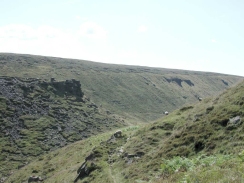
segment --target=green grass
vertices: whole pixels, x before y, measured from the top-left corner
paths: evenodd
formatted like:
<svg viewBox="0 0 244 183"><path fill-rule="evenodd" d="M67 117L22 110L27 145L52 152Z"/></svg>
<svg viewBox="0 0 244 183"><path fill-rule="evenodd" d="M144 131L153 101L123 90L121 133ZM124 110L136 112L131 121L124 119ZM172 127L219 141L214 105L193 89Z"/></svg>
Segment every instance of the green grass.
<svg viewBox="0 0 244 183"><path fill-rule="evenodd" d="M164 111L172 111L180 107L185 104L197 101L197 96L204 97L217 94L228 87L233 85L242 79L241 77L212 73L156 68L105 64L80 60L58 58L50 57L27 55L0 53L0 66L3 65L5 67L0 67L0 72L2 76L6 76L47 79L48 81L52 76L58 80L63 80L75 78L81 82L81 86L86 95L99 105L114 113L128 118L130 122L147 121L151 121L159 118L163 116ZM173 79L176 78L182 80L181 85L177 84ZM187 85L187 79L195 85ZM50 92L54 88L49 88ZM226 86L223 81L229 85ZM19 72L13 72L14 70Z"/></svg>
<svg viewBox="0 0 244 183"><path fill-rule="evenodd" d="M207 155L206 160L210 160L216 158L222 161L221 157L226 157L230 156L235 163L231 164L231 160L227 162L232 166L237 165L236 169L231 169L233 176L237 168L243 169L241 162L236 160L237 154L244 149L243 138L244 128L242 122L240 126L232 129L228 128L229 124L223 126L221 122L225 119L228 119L240 115L243 121L244 109L243 103L244 97L244 84L243 82L236 87L226 91L218 97L206 99L195 105L186 106L180 109L175 111L168 116L144 127L139 129L125 145L125 150L129 153L134 153L140 151L146 154L138 160L129 165L122 161L117 162L117 171L122 172L123 176L128 178L131 182L136 181L142 182L157 181L156 177L161 177L163 173L159 173L163 158L169 162L171 162L181 157L181 159L186 161L181 163L189 163L189 160L195 157L202 157L202 153ZM178 174L171 174L167 182L183 181L181 176L178 180ZM212 181L215 179L210 179L209 182L216 182L230 180L230 177L226 176L225 178L215 177L216 181ZM210 170L206 170L206 174L202 177L200 182L204 182L204 179L209 180L205 177L211 175L211 167ZM215 167L216 175L220 175L229 169L218 170L218 167ZM238 183L238 180L242 180L241 174L240 177L234 178ZM201 171L199 170L197 175L193 176L201 176ZM159 179L164 183L165 179ZM217 118L215 114L219 114ZM192 178L190 182L194 182ZM126 182L125 180L120 182Z"/></svg>
<svg viewBox="0 0 244 183"><path fill-rule="evenodd" d="M74 101L75 97L63 98L59 95L55 95L55 88L51 87L44 88L36 87L33 92L23 92L29 100L37 102L38 95L49 96L51 103L45 101L43 105L52 107L46 117L36 115L30 116L26 114L20 117L25 128L19 130L22 139L14 140L1 129L0 134L0 161L0 173L2 177L12 174L6 182L25 182L31 174L43 176L46 182L73 182L78 168L92 150L97 153L96 163L99 167L87 177L78 182L151 182L164 181L165 173L161 165L166 162L170 164L176 160L187 168L183 172L181 166L177 173L167 172L167 182L183 181L206 180L209 175L214 178L208 180L219 180L225 182L233 177L235 181L241 180L241 175L234 173L242 170L242 160L237 154L243 151L244 128L243 123L233 126L227 123L229 119L239 115L243 121L244 107L244 82L214 98L206 98L202 101L195 104L197 96L205 97L215 94L228 87L222 81L228 82L230 87L243 78L235 76L222 75L210 73L170 70L153 68L109 65L83 61L24 55L0 54L0 62L6 66L1 68L1 75L8 75L26 77L37 77L48 80L52 77L65 80L75 78L81 81L85 104ZM8 105L5 98L0 97L0 107L1 111L0 124L10 130L13 126L13 122L9 119L16 113L15 108ZM100 144L110 137L111 133L100 134L103 132L123 126L121 115L125 116L127 122L138 125L123 129L124 138L111 144L104 145ZM204 154L211 160L215 158L224 159L227 164L227 168L216 164L206 169L196 165L188 165ZM181 87L175 82L167 82L166 78L176 78L184 80L190 80L195 86L190 86L183 81ZM165 110L170 111L170 114L147 125L140 123L161 117ZM66 113L72 118L68 121L57 119L54 115ZM138 154L145 154L131 159L126 158L126 154ZM226 174L225 179L220 179L220 175L228 171L232 172L229 178ZM83 138L80 134L85 134L88 139L77 142L74 142ZM90 107L94 101L99 108ZM28 163L28 165L17 171L17 168ZM236 168L231 163L226 157L230 157ZM19 105L17 101L10 101L15 105ZM66 140L67 144L57 144ZM9 72L18 69L18 73ZM58 142L57 138L64 138ZM57 149L68 144L70 145ZM20 61L16 61L19 57ZM27 101L26 105L30 105ZM44 152L48 152L47 156Z"/></svg>
<svg viewBox="0 0 244 183"><path fill-rule="evenodd" d="M42 81L36 83L32 90L26 89L25 85L29 81L22 78L17 78L23 81L16 85L14 89L19 95L24 94L21 98L23 102L19 102L16 98L9 98L0 97L0 129L0 150L1 154L0 159L0 177L5 177L10 176L11 172L35 158L43 154L56 149L85 138L127 125L118 116L111 114L107 114L104 110L99 107L95 107L96 104L90 101L84 96L82 102L74 101L71 97L76 98L76 96L70 96L66 98L62 96L56 95L53 91L49 91L40 84ZM40 112L46 108L46 115ZM20 112L19 108L27 109L23 112ZM48 83L47 87L56 89ZM5 77L9 82L13 79ZM14 94L8 91L8 95L14 95ZM43 99L48 98L47 101ZM37 108L34 106L40 106Z"/></svg>
<svg viewBox="0 0 244 183"><path fill-rule="evenodd" d="M52 152L46 155L45 154L41 156L27 166L22 168L18 171L15 171L13 175L6 182L23 182L27 180L29 176L34 174L46 178L45 182L51 182L49 183L60 182L73 182L77 175L77 171L79 167L84 161L86 156L87 156L93 151L96 157L95 159L95 163L99 168L94 171L87 177L77 182L113 182L113 178L111 172L111 168L108 162L109 157L109 153L115 150L119 146L125 143L128 135L138 128L136 127L131 127L123 129L123 137L118 139L112 143L105 143L106 140L109 139L112 133L105 133L91 137L85 140L74 143L65 147ZM104 141L103 145L100 144Z"/></svg>
<svg viewBox="0 0 244 183"><path fill-rule="evenodd" d="M159 182L163 181L168 182L182 182L186 183L195 182L244 182L244 175L242 172L244 168L243 164L243 160L237 155L225 155L220 154L216 155L200 155L196 157L189 158L181 157L176 156L168 160L163 158L160 171L162 172L158 181Z"/></svg>
<svg viewBox="0 0 244 183"><path fill-rule="evenodd" d="M243 121L244 109L244 81L235 87L227 90L217 97L204 99L204 100L195 104L187 105L169 114L169 115L150 124L127 127L122 129L124 136L120 140L110 144L105 142L111 135L111 133L104 133L70 145L45 155L40 156L34 161L28 165L17 171L9 178L7 182L17 182L25 181L33 172L45 178L45 182L72 182L76 176L76 171L82 163L87 155L93 152L96 154L95 164L99 167L87 177L77 182L121 182L196 182L243 182L243 177L244 145L243 141L244 127L242 122L235 128L228 128L229 124L223 125L222 121L239 115ZM139 154L143 156L137 157L127 158L126 154ZM14 151L14 149L9 149L9 151ZM5 146L12 147L6 144Z"/></svg>

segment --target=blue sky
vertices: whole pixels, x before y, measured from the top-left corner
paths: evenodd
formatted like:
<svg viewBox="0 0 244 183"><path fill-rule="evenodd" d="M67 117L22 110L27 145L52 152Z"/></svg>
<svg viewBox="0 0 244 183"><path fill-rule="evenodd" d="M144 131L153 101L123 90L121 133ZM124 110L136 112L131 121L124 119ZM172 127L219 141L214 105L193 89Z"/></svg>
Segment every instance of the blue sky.
<svg viewBox="0 0 244 183"><path fill-rule="evenodd" d="M0 20L0 52L7 52L22 53L71 58L85 59L99 62L169 68L216 72L244 76L244 4L244 0L150 0L125 0L121 1L105 0L44 0L40 1L34 0L1 0L0 5L1 9Z"/></svg>

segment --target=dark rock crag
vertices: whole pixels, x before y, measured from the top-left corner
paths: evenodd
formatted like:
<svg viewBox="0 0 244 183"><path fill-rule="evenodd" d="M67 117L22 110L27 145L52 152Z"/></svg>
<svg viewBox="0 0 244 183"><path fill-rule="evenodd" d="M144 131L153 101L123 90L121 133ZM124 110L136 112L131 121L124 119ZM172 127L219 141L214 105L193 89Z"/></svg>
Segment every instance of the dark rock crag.
<svg viewBox="0 0 244 183"><path fill-rule="evenodd" d="M0 150L1 154L0 159L0 167L7 167L0 170L0 176L8 177L11 171L7 170L8 166L14 169L21 168L26 165L26 158L35 157L40 155L45 152L59 148L71 143L105 131L125 125L123 119L115 117L113 114L108 114L85 96L82 90L80 81L74 79L63 81L56 81L52 78L51 81L42 80L35 78L0 77ZM17 158L11 158L12 155ZM15 159L18 159L17 164Z"/></svg>
<svg viewBox="0 0 244 183"><path fill-rule="evenodd" d="M101 166L100 165L102 160L107 159L107 163L111 165L113 162L112 157L114 154L117 158L119 155L122 159L121 150L116 150L120 147L125 144L127 140L127 136L122 134L122 132L120 129L113 134L111 136L108 140L104 141L102 141L98 147L94 147L91 153L86 157L84 162L82 164L77 171L77 175L75 179L74 178L74 182L76 182L80 179L82 179L88 176L91 172L97 170L95 169L100 169L103 167Z"/></svg>
<svg viewBox="0 0 244 183"><path fill-rule="evenodd" d="M194 86L194 83L190 81L192 80L190 80L182 79L174 77L175 78L165 78L168 83L172 83L170 82L175 83L181 87L182 87L182 82L184 82L190 86Z"/></svg>
<svg viewBox="0 0 244 183"><path fill-rule="evenodd" d="M101 172L103 167L105 163L104 161L106 161L107 166L108 166L112 167L115 162L122 159L129 164L136 161L146 154L142 151L139 151L132 154L133 153L124 152L123 148L129 139L126 134L123 134L121 130L119 130L112 134L110 138L106 140L101 142L99 146L93 148L92 152L86 157L84 162L82 164L77 171L77 176L75 177L74 182L78 182L77 181L87 177L88 178L83 181L87 182L92 182L93 178L93 176L89 176L92 172L98 170L98 172Z"/></svg>

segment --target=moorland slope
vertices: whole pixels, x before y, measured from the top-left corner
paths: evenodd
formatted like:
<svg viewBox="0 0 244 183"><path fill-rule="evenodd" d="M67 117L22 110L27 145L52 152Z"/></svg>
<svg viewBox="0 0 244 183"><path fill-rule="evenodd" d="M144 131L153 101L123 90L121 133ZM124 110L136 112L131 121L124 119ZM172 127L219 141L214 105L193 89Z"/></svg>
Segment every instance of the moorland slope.
<svg viewBox="0 0 244 183"><path fill-rule="evenodd" d="M110 133L101 134L75 143L46 155L41 156L35 161L15 172L6 182L22 182L27 180L29 176L33 174L41 176L45 178L45 182L73 182L82 168L78 168L83 165L90 174L79 177L76 182L105 182L109 183L124 182L205 182L243 182L244 160L244 125L243 121L244 115L244 81L236 86L225 91L216 97L211 98L207 98L193 105L187 105L170 113L167 117L160 119L153 123L141 126L129 127L122 129L122 137L115 137Z"/></svg>
<svg viewBox="0 0 244 183"><path fill-rule="evenodd" d="M10 175L11 171L25 165L34 158L42 154L59 148L76 141L113 129L126 125L124 120L98 106L87 98L83 92L79 81L73 80L57 81L53 80L49 82L34 78L30 78L26 79L14 77L0 77L0 153L0 177Z"/></svg>
<svg viewBox="0 0 244 183"><path fill-rule="evenodd" d="M99 105L101 105L112 112L126 117L131 121L150 121L162 117L163 111L171 111L178 108L186 103L196 102L198 97L206 98L204 97L215 95L227 88L233 85L242 79L241 77L222 74L202 72L167 69L132 66L106 64L93 62L89 61L59 58L40 56L5 53L0 53L0 75L5 76L31 78L37 78L50 80L51 77L60 80L75 79L80 81L82 88L86 95Z"/></svg>

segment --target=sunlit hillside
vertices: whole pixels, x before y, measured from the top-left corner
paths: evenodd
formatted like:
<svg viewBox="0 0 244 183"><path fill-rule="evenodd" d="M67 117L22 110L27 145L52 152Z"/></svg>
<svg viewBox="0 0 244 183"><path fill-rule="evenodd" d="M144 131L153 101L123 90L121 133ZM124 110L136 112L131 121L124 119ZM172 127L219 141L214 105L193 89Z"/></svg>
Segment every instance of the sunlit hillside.
<svg viewBox="0 0 244 183"><path fill-rule="evenodd" d="M89 98L95 103L104 107L112 113L119 114L133 122L142 121L151 121L163 116L164 111L171 111L178 108L187 103L197 102L199 96L203 98L217 94L241 80L241 77L222 74L202 72L168 69L118 65L105 64L87 61L40 56L0 53L0 76L7 76L29 78L37 78L50 80L52 78L59 80L75 79L80 81L82 89Z"/></svg>
<svg viewBox="0 0 244 183"><path fill-rule="evenodd" d="M244 159L244 149L243 138L244 126L243 122L244 112L244 81L236 86L225 91L221 94L212 98L207 98L194 104L184 106L179 109L174 111L164 118L158 120L151 124L140 126L133 126L122 129L122 137L111 138L111 135L116 131L92 137L86 140L75 143L46 155L41 156L32 163L15 172L6 182L22 182L28 179L29 176L33 174L41 176L45 178L45 182L73 182L77 176L77 171L87 157L94 157L87 160L86 165L91 171L88 175L79 178L76 182L185 182L243 182L244 178L242 173L244 169L243 163Z"/></svg>

